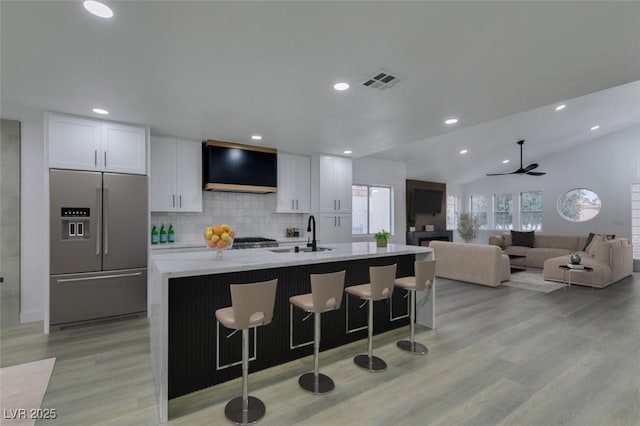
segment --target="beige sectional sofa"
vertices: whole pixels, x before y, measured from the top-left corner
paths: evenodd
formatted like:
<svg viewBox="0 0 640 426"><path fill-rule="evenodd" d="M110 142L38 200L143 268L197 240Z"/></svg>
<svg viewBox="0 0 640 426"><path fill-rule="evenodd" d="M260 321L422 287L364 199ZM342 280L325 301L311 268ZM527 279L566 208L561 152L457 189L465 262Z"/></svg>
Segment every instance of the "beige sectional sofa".
<svg viewBox="0 0 640 426"><path fill-rule="evenodd" d="M474 244L440 241L430 241L430 247L434 249L436 262L436 276L446 278L494 287L499 286L501 282L510 280L510 268L508 256L504 255L499 247L481 244Z"/></svg>
<svg viewBox="0 0 640 426"><path fill-rule="evenodd" d="M566 272L558 266L570 263L570 255L577 251L582 259L581 264L594 268L593 272L571 272L571 279L572 283L602 288L632 274L633 264L632 247L629 240L623 237L595 243L593 256L583 251L587 241L587 237L565 236L558 236L539 234L534 234L534 248L511 245L511 233L505 233L500 235L490 237L489 244L497 245L502 238L509 245L504 253L523 255L527 257L512 260L512 264L543 269L543 276L545 280L564 281Z"/></svg>

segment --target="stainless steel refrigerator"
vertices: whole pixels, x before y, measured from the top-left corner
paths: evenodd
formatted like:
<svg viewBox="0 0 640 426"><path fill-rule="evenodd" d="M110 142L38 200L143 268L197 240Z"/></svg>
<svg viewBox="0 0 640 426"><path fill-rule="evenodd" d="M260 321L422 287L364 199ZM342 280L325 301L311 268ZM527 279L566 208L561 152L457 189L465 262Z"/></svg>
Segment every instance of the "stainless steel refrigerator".
<svg viewBox="0 0 640 426"><path fill-rule="evenodd" d="M144 314L147 308L147 238L148 223L147 195L147 176L51 169L50 175L50 325L54 330L66 325L136 314Z"/></svg>

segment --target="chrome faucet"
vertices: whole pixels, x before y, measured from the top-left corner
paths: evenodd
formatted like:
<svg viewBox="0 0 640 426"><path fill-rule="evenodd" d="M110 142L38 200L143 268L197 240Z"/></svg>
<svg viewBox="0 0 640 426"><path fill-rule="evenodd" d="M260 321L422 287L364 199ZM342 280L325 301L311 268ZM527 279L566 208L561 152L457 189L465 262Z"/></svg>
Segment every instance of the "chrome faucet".
<svg viewBox="0 0 640 426"><path fill-rule="evenodd" d="M316 223L315 218L312 214L311 216L310 214L308 222L307 232L309 232L313 231L312 235L312 239L311 243L307 243L307 247L311 247L313 251L317 251L316 232ZM313 229L312 226L312 222L313 224Z"/></svg>

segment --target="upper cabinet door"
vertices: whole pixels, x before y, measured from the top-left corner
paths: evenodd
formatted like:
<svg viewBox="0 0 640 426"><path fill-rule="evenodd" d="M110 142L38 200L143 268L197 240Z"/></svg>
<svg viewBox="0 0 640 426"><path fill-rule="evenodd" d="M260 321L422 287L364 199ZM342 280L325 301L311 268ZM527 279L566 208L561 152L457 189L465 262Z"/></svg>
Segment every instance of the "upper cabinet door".
<svg viewBox="0 0 640 426"><path fill-rule="evenodd" d="M100 143L101 137L101 122L66 116L60 116L51 114L48 118L49 150L49 166L55 168L81 170L101 170L101 161L99 157L101 153Z"/></svg>
<svg viewBox="0 0 640 426"><path fill-rule="evenodd" d="M146 174L146 128L138 127L117 124L113 123L102 123L102 146L101 160L105 171L136 174Z"/></svg>
<svg viewBox="0 0 640 426"><path fill-rule="evenodd" d="M178 211L189 212L202 212L202 144L198 141L192 141L176 140L176 164L175 168L176 180L176 192L177 196L176 205Z"/></svg>
<svg viewBox="0 0 640 426"><path fill-rule="evenodd" d="M151 138L150 149L150 210L162 212L171 211L175 211L176 207L176 144L174 139L155 136Z"/></svg>
<svg viewBox="0 0 640 426"><path fill-rule="evenodd" d="M319 161L319 204L320 212L351 212L352 161L347 158L321 155Z"/></svg>
<svg viewBox="0 0 640 426"><path fill-rule="evenodd" d="M278 153L278 171L277 212L298 213L306 213L310 211L310 189L310 157Z"/></svg>

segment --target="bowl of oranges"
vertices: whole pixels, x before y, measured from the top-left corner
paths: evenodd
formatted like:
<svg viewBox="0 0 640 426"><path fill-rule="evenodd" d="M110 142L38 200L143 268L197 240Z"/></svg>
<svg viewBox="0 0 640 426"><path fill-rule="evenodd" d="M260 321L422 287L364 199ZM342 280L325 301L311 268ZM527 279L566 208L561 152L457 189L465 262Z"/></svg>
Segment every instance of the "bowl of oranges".
<svg viewBox="0 0 640 426"><path fill-rule="evenodd" d="M222 259L223 250L231 248L233 244L235 232L228 224L222 224L213 226L207 227L206 226L204 234L205 240L208 247L217 251L216 255L217 259Z"/></svg>

